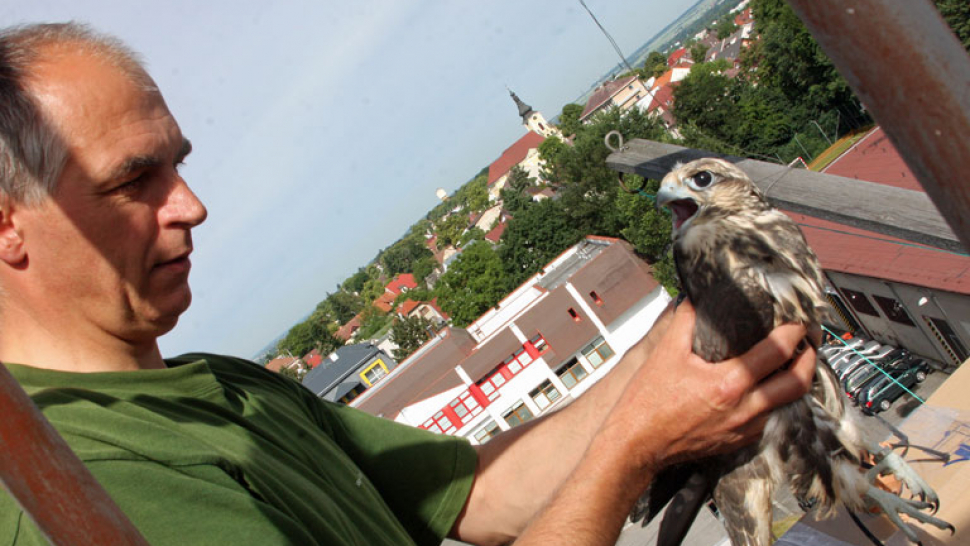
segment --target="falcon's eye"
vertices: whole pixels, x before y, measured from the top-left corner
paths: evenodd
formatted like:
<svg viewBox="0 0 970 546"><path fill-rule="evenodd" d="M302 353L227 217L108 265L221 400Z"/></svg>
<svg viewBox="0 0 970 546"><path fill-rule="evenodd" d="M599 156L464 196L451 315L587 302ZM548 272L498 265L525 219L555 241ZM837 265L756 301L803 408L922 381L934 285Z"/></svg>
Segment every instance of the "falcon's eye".
<svg viewBox="0 0 970 546"><path fill-rule="evenodd" d="M694 175L690 180L694 186L698 189L705 188L711 184L713 180L713 175L708 171L703 171Z"/></svg>

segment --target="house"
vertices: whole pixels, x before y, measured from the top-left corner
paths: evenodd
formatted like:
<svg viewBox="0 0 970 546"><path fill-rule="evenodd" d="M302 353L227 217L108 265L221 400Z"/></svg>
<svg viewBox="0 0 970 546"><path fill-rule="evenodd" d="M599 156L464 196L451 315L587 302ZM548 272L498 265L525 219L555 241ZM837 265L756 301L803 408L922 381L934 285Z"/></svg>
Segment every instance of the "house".
<svg viewBox="0 0 970 546"><path fill-rule="evenodd" d="M615 107L626 110L632 107L648 94L647 86L634 75L623 79L606 82L598 86L586 104L579 120L584 123L588 122L597 112L604 111L611 107Z"/></svg>
<svg viewBox="0 0 970 546"><path fill-rule="evenodd" d="M671 299L653 278L650 267L635 256L629 244L616 239L589 236L562 254L467 328L446 327L387 375L381 384L359 395L350 405L376 415L441 433L463 436L480 445L493 435L558 407L583 392L610 371L624 353L644 335Z"/></svg>
<svg viewBox="0 0 970 546"><path fill-rule="evenodd" d="M316 348L314 349L302 357L302 361L308 368L312 369L316 367L323 361L323 357Z"/></svg>
<svg viewBox="0 0 970 546"><path fill-rule="evenodd" d="M415 316L430 320L436 324L440 324L445 322L450 318L445 312L441 310L437 303L437 297L428 302L421 302L413 300L407 300L400 305L397 311L398 315L404 318Z"/></svg>
<svg viewBox="0 0 970 546"><path fill-rule="evenodd" d="M291 356L278 356L266 364L265 368L271 371L278 372L282 369L292 369L294 370L303 368L303 364L300 358Z"/></svg>
<svg viewBox="0 0 970 546"><path fill-rule="evenodd" d="M361 314L359 313L338 329L334 336L346 343L353 337L360 328L362 324Z"/></svg>
<svg viewBox="0 0 970 546"><path fill-rule="evenodd" d="M418 287L411 273L404 273L397 276L385 285L385 291L378 298L374 300L373 305L385 313L392 311L394 307L394 303L397 297L402 293Z"/></svg>
<svg viewBox="0 0 970 546"><path fill-rule="evenodd" d="M303 378L302 383L319 397L327 401L347 403L383 379L397 364L387 353L370 344L344 345L339 348Z"/></svg>
<svg viewBox="0 0 970 546"><path fill-rule="evenodd" d="M947 251L799 214L789 213L797 222L819 258L832 289L829 295L846 329L859 332L881 341L906 348L919 355L951 365L958 365L970 356L970 256ZM824 169L825 173L889 185L921 192L922 188L881 128L877 127Z"/></svg>
<svg viewBox="0 0 970 546"><path fill-rule="evenodd" d="M541 168L538 147L546 138L530 131L510 146L494 161L490 164L488 174L488 190L491 201L498 200L501 189L505 186L508 175L513 166L517 165L524 169L529 176L538 180Z"/></svg>

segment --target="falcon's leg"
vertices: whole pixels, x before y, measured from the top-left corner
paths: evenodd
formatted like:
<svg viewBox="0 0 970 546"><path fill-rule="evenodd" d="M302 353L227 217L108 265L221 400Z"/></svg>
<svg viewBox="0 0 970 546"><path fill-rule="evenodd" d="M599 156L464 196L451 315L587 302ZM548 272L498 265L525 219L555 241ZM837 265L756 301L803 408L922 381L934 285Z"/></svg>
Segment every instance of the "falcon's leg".
<svg viewBox="0 0 970 546"><path fill-rule="evenodd" d="M862 498L841 497L850 510L861 510L866 507L878 506L895 525L913 542L919 544L919 540L913 529L900 518L900 514L904 514L918 521L955 532L951 524L924 512L929 509L933 513L938 508L939 502L937 495L927 483L897 454L892 449L879 446L870 446L870 452L875 456L876 464L863 475L856 469L850 469L850 464L846 461L841 464L847 465L836 470L844 477L852 476L846 484L845 493L856 491ZM894 474L918 498L904 499L893 493L880 489L874 485L875 479L881 474Z"/></svg>

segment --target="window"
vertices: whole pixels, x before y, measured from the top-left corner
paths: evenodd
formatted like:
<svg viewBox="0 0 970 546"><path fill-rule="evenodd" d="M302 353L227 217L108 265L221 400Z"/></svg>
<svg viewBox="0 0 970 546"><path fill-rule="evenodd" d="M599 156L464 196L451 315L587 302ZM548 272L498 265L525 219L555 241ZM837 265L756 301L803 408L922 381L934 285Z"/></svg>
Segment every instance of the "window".
<svg viewBox="0 0 970 546"><path fill-rule="evenodd" d="M513 427L517 425L531 420L533 417L532 413L524 403L520 401L509 410L503 414L503 417L509 425Z"/></svg>
<svg viewBox="0 0 970 546"><path fill-rule="evenodd" d="M388 371L387 367L381 359L376 359L370 366L360 373L360 376L368 386L371 386L387 375Z"/></svg>
<svg viewBox="0 0 970 546"><path fill-rule="evenodd" d="M586 370L576 358L572 358L557 371L557 375L563 382L567 389L571 389L589 374Z"/></svg>
<svg viewBox="0 0 970 546"><path fill-rule="evenodd" d="M554 385L548 380L546 380L528 394L534 400L539 409L543 410L551 405L552 403L561 398L561 395Z"/></svg>
<svg viewBox="0 0 970 546"><path fill-rule="evenodd" d="M570 308L569 307L568 312L570 316L575 322L580 322L581 318L575 310L574 308Z"/></svg>
<svg viewBox="0 0 970 546"><path fill-rule="evenodd" d="M910 318L905 309L899 301L888 297L873 295L872 298L879 306L889 320L902 324L915 327L915 323Z"/></svg>
<svg viewBox="0 0 970 546"><path fill-rule="evenodd" d="M603 301L595 291L590 291L589 295L591 299L597 306L601 306L603 305Z"/></svg>
<svg viewBox="0 0 970 546"><path fill-rule="evenodd" d="M537 334L528 340L531 343L538 353L542 354L549 348L545 340L541 334Z"/></svg>
<svg viewBox="0 0 970 546"><path fill-rule="evenodd" d="M523 347L519 349L504 360L503 364L513 376L516 374L533 361L532 357L527 353Z"/></svg>
<svg viewBox="0 0 970 546"><path fill-rule="evenodd" d="M582 353L594 368L598 368L603 363L615 354L611 347L607 344L601 335L583 349Z"/></svg>
<svg viewBox="0 0 970 546"><path fill-rule="evenodd" d="M468 422L475 416L482 412L482 408L476 399L471 396L470 392L466 391L449 403L449 406L455 414L460 420L463 425Z"/></svg>
<svg viewBox="0 0 970 546"><path fill-rule="evenodd" d="M876 317L879 316L878 312L865 295L861 292L843 288L841 290L852 307L859 313Z"/></svg>
<svg viewBox="0 0 970 546"><path fill-rule="evenodd" d="M422 424L419 428L423 428L435 432L445 434L452 434L456 429L454 425L449 418L445 415L443 411L440 411L435 414L429 420Z"/></svg>
<svg viewBox="0 0 970 546"><path fill-rule="evenodd" d="M365 386L358 383L350 391L340 398L340 402L344 404L348 404L363 392L367 389Z"/></svg>
<svg viewBox="0 0 970 546"><path fill-rule="evenodd" d="M487 422L473 433L473 436L479 444L483 444L498 434L501 430L494 420L488 420Z"/></svg>

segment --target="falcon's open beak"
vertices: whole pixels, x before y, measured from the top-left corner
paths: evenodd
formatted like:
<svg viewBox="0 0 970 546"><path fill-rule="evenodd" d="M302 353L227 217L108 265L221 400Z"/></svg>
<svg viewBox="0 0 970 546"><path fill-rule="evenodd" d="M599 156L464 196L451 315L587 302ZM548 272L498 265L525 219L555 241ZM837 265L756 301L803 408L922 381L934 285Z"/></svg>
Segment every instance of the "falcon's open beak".
<svg viewBox="0 0 970 546"><path fill-rule="evenodd" d="M673 217L673 231L677 231L696 214L699 209L697 202L695 201L691 192L683 186L678 186L668 183L664 183L659 189L656 195L656 204L658 208L666 206L671 210Z"/></svg>

